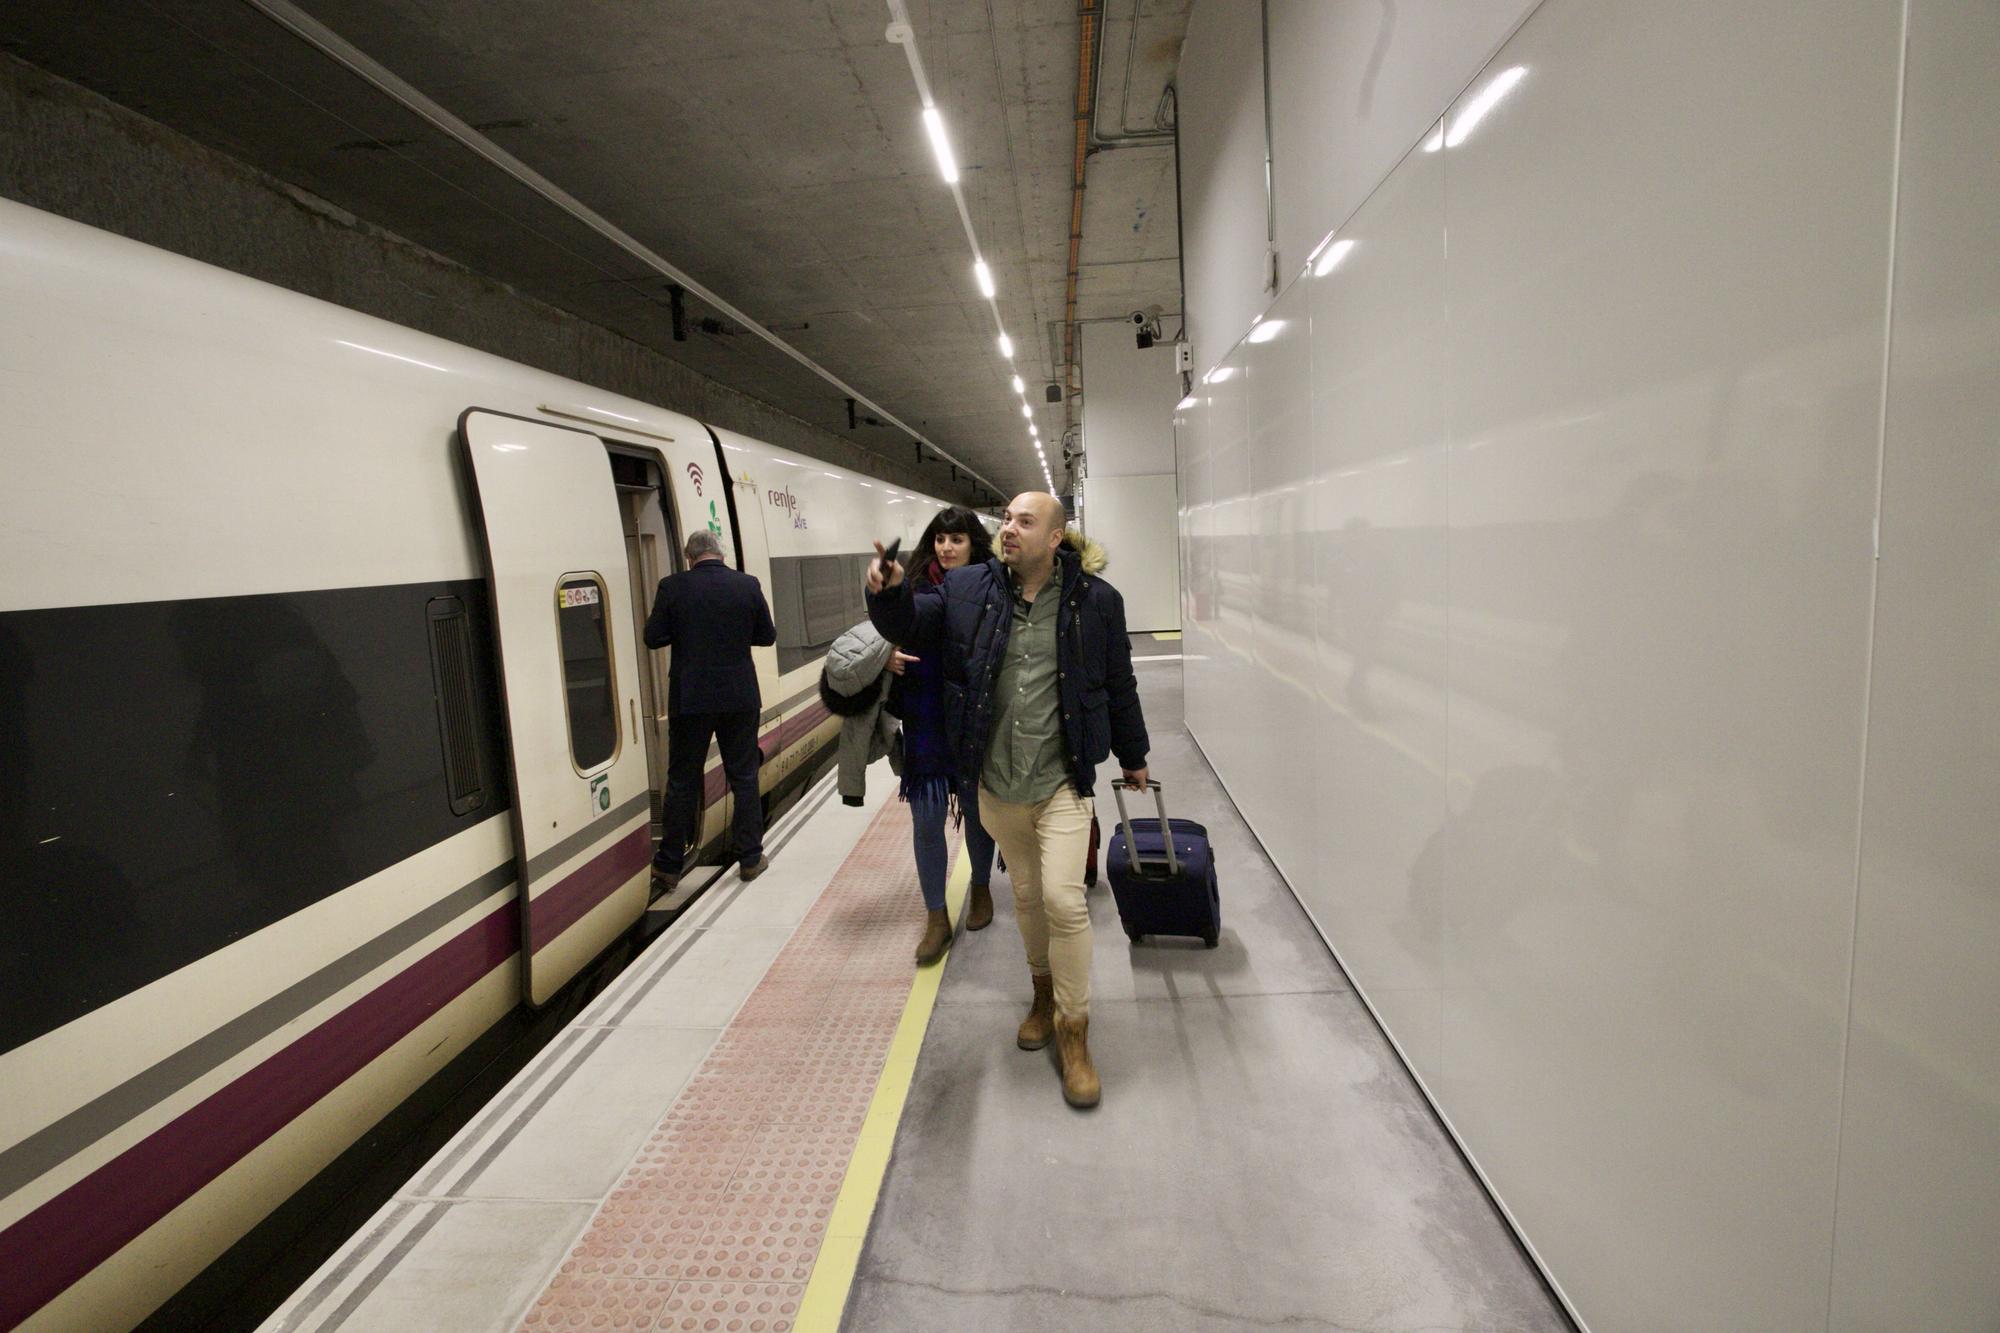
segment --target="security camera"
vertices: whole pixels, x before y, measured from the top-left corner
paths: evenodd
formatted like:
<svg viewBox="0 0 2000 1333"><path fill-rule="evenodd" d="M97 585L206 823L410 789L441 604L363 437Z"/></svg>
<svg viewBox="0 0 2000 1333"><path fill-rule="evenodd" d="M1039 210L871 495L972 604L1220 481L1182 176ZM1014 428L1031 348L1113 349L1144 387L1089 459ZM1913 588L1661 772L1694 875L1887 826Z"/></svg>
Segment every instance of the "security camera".
<svg viewBox="0 0 2000 1333"><path fill-rule="evenodd" d="M1144 327L1151 322L1151 318L1145 310L1133 310L1128 316L1129 321L1136 326Z"/></svg>

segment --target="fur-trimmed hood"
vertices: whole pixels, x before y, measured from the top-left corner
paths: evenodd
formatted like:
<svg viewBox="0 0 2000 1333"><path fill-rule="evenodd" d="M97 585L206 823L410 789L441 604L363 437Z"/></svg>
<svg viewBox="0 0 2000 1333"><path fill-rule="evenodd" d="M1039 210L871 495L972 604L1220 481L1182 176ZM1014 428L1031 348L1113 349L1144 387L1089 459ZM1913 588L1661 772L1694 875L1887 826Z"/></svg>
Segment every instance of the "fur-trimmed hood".
<svg viewBox="0 0 2000 1333"><path fill-rule="evenodd" d="M1082 572L1089 574L1100 574L1108 566L1108 554L1101 544L1072 527L1066 529L1063 540L1064 546L1077 555Z"/></svg>

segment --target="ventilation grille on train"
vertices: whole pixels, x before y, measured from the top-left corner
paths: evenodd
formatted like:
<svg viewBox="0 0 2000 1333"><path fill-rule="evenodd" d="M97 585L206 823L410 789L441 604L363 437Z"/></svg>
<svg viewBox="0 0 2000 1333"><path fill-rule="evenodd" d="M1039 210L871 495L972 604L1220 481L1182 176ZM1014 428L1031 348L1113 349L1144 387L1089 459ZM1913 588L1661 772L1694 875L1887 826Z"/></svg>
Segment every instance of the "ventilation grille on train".
<svg viewBox="0 0 2000 1333"><path fill-rule="evenodd" d="M464 815L486 804L486 780L482 765L474 681L470 622L462 599L454 596L432 598L428 604L430 641L436 699L450 807L454 815Z"/></svg>

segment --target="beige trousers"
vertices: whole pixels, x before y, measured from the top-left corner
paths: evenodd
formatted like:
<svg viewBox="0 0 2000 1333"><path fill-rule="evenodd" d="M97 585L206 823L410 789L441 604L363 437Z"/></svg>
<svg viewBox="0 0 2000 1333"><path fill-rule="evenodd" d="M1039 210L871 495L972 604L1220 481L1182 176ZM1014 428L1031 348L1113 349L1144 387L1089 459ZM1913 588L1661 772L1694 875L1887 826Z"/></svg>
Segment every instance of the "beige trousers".
<svg viewBox="0 0 2000 1333"><path fill-rule="evenodd" d="M1092 938L1084 882L1092 807L1066 782L1054 796L1032 805L1003 802L982 787L979 792L979 819L1002 853L1014 890L1017 918L1032 974L1051 976L1057 1014L1079 1018L1087 1015Z"/></svg>

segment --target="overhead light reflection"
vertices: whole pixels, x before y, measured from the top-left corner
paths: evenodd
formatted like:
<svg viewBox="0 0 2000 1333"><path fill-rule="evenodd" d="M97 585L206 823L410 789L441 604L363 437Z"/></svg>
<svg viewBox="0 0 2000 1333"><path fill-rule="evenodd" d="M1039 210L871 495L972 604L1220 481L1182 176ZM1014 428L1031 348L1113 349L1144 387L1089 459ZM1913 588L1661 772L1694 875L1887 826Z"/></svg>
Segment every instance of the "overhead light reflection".
<svg viewBox="0 0 2000 1333"><path fill-rule="evenodd" d="M1247 336L1247 341L1256 344L1266 343L1278 337L1285 327L1286 321L1278 320L1257 323Z"/></svg>
<svg viewBox="0 0 2000 1333"><path fill-rule="evenodd" d="M337 344L370 353L375 355L434 370L449 373L449 368L377 348L344 340L335 340Z"/></svg>
<svg viewBox="0 0 2000 1333"><path fill-rule="evenodd" d="M1027 403L1022 403L1021 408L1024 418L1032 418L1032 409Z"/></svg>
<svg viewBox="0 0 2000 1333"><path fill-rule="evenodd" d="M975 277L983 298L991 299L996 296L996 288L990 268L982 258L976 261L974 267Z"/></svg>
<svg viewBox="0 0 2000 1333"><path fill-rule="evenodd" d="M1444 124L1440 121L1435 131L1423 144L1423 151L1427 153L1435 153L1443 148L1445 140Z"/></svg>
<svg viewBox="0 0 2000 1333"><path fill-rule="evenodd" d="M1025 385L1022 377L1017 374L1012 376L1011 383L1012 387L1017 394L1025 394Z"/></svg>
<svg viewBox="0 0 2000 1333"><path fill-rule="evenodd" d="M1195 406L1197 399L1192 395L1188 395L1181 400L1176 406L1177 411L1187 410Z"/></svg>
<svg viewBox="0 0 2000 1333"><path fill-rule="evenodd" d="M1525 66L1516 66L1503 71L1469 101L1454 120L1444 141L1446 147L1458 147L1478 124L1512 89L1526 73Z"/></svg>
<svg viewBox="0 0 2000 1333"><path fill-rule="evenodd" d="M1204 383L1220 383L1233 377L1236 373L1236 368L1228 366L1221 366L1210 371L1204 378Z"/></svg>
<svg viewBox="0 0 2000 1333"><path fill-rule="evenodd" d="M1353 239L1342 239L1327 248L1313 269L1315 277L1324 277L1339 265L1356 244Z"/></svg>
<svg viewBox="0 0 2000 1333"><path fill-rule="evenodd" d="M998 345L1002 356L1011 361L1014 356L1014 346L1010 336L1003 332L998 337Z"/></svg>

